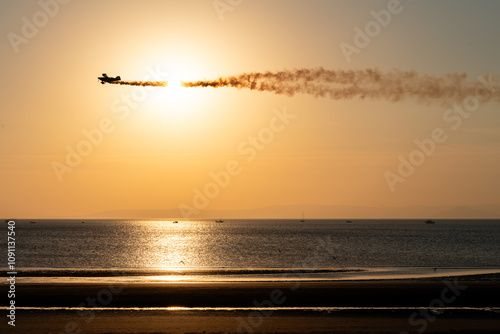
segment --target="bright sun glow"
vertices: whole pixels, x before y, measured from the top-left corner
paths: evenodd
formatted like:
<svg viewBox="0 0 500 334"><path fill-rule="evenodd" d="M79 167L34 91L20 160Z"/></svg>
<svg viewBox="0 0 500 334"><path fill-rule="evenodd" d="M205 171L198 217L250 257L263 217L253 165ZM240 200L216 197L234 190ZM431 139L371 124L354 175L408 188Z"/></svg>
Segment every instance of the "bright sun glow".
<svg viewBox="0 0 500 334"><path fill-rule="evenodd" d="M178 66L179 67L166 69L167 74L164 80L168 81L167 87L153 87L149 90L148 99L142 104L148 107L151 119L157 121L168 120L172 122L184 122L201 120L198 114L202 109L202 104L207 101L203 97L208 92L198 89L190 88L181 86L181 81L187 81L198 80L199 76L192 70L188 66L184 67Z"/></svg>
<svg viewBox="0 0 500 334"><path fill-rule="evenodd" d="M180 70L174 70L170 72L167 78L168 84L164 92L167 95L172 98L177 97L183 98L187 94L189 94L192 90L187 89L181 86L181 81L188 81L196 75L188 71L179 69Z"/></svg>
<svg viewBox="0 0 500 334"><path fill-rule="evenodd" d="M160 80L169 82L166 87L148 87L148 92L147 97L139 106L145 110L141 117L148 122L150 127L164 127L167 123L170 130L168 134L173 134L176 130L180 133L187 133L190 127L195 127L201 123L208 124L213 121L215 122L214 117L210 118L210 113L204 112L207 105L212 106L215 98L213 92L207 89L191 88L181 86L182 81L193 81L202 80L207 77L212 77L211 73L205 69L210 66L190 53L165 53L159 49L155 57L147 57L133 66L145 66L142 64L147 64L153 68L158 69L161 76L155 77L154 80Z"/></svg>
<svg viewBox="0 0 500 334"><path fill-rule="evenodd" d="M161 105L158 107L164 106L165 103L172 106L181 107L184 103L188 102L185 95L190 93L186 88L181 86L181 81L186 80L185 77L189 74L184 71L177 70L175 71L169 71L167 77L164 79L168 82L167 86L152 90L153 95L158 101Z"/></svg>
<svg viewBox="0 0 500 334"><path fill-rule="evenodd" d="M174 75L168 79L168 84L167 88L170 92L178 94L182 93L182 91L184 87L181 86L181 82L182 78L178 75Z"/></svg>

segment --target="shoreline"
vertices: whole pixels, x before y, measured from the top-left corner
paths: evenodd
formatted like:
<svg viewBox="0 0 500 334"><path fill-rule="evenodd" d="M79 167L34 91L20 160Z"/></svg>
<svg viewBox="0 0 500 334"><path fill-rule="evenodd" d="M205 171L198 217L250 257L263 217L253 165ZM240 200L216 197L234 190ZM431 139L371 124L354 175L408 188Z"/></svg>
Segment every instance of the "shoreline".
<svg viewBox="0 0 500 334"><path fill-rule="evenodd" d="M69 268L19 268L16 280L19 284L35 284L39 283L50 284L85 284L89 283L112 284L160 283L175 282L207 283L220 282L249 282L353 282L363 281L367 282L386 281L432 281L453 278L460 280L485 281L500 281L500 268L441 268L419 267L360 267L358 268L182 268L160 269L155 268L141 269L91 269Z"/></svg>

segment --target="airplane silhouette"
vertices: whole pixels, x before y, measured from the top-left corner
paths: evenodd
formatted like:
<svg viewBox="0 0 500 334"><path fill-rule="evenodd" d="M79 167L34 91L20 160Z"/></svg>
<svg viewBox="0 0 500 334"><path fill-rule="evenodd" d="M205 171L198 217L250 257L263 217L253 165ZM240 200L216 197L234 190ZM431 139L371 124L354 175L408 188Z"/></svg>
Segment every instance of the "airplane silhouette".
<svg viewBox="0 0 500 334"><path fill-rule="evenodd" d="M103 84L107 82L107 83L111 83L115 81L119 81L121 80L120 76L114 77L116 78L110 77L109 78L105 72L104 74L103 72L102 77L98 77L98 78L101 82Z"/></svg>

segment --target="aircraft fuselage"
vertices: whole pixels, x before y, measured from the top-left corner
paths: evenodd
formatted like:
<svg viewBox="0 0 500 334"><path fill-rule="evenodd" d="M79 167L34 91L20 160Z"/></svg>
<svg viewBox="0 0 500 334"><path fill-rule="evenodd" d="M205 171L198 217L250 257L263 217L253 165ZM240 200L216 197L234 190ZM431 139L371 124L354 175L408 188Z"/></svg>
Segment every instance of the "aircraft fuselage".
<svg viewBox="0 0 500 334"><path fill-rule="evenodd" d="M104 73L102 76L103 77L98 77L102 84L107 83L111 83L116 81L120 81L121 80L120 76L114 77L108 77L107 74Z"/></svg>

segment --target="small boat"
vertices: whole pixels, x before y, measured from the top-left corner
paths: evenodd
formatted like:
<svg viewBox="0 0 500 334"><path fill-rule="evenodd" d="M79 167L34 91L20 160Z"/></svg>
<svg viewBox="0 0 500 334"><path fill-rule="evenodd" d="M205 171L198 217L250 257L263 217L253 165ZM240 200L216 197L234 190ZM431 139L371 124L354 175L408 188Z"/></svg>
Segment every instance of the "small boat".
<svg viewBox="0 0 500 334"><path fill-rule="evenodd" d="M425 223L426 224L435 224L435 221L428 219L430 220L426 220Z"/></svg>
<svg viewBox="0 0 500 334"><path fill-rule="evenodd" d="M219 219L214 222L218 223L222 223L225 222L221 219Z"/></svg>
<svg viewBox="0 0 500 334"><path fill-rule="evenodd" d="M300 222L305 222L305 219L303 211L302 214L302 220L301 218Z"/></svg>
<svg viewBox="0 0 500 334"><path fill-rule="evenodd" d="M35 224L37 222L35 221L30 221L31 224Z"/></svg>
<svg viewBox="0 0 500 334"><path fill-rule="evenodd" d="M171 223L177 224L178 222L179 221L174 221Z"/></svg>
<svg viewBox="0 0 500 334"><path fill-rule="evenodd" d="M346 223L352 223L352 220L346 220Z"/></svg>

